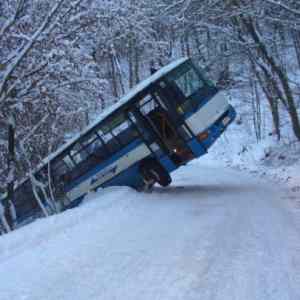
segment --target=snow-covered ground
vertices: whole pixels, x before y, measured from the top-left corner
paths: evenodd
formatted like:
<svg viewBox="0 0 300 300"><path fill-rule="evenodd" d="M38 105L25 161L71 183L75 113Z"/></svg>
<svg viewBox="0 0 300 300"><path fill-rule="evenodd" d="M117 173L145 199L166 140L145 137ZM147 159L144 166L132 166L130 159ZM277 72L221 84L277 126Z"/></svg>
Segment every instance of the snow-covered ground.
<svg viewBox="0 0 300 300"><path fill-rule="evenodd" d="M204 158L176 171L171 187L165 188L156 187L151 194L138 193L128 188L110 188L89 196L80 207L50 218L37 221L10 234L0 237L0 300L76 299L81 300L127 299L132 300L177 299L268 300L300 300L300 225L297 219L297 212L290 201L288 191L283 187L274 185L254 176L214 164L204 165Z"/></svg>
<svg viewBox="0 0 300 300"><path fill-rule="evenodd" d="M269 109L265 104L261 107L263 111L262 134L260 142L256 140L253 126L252 113L249 112L249 107L243 103L252 96L249 93L249 87L242 89L234 89L226 93L229 99L236 109L238 114L237 121L229 127L217 142L210 150L208 155L203 159L215 161L224 166L234 168L257 177L261 177L265 180L270 181L274 184L280 184L288 187L297 204L300 208L300 143L296 139L292 133L290 123L287 116L282 116L282 123L285 123L281 130L282 137L279 142L272 132L272 121L270 117Z"/></svg>
<svg viewBox="0 0 300 300"><path fill-rule="evenodd" d="M231 138L233 135L231 131L230 139L223 137L217 142L218 146L213 148L213 152L209 153L208 158L216 161L223 166L227 166L262 177L266 180L270 180L274 183L279 183L288 187L290 191L300 198L300 142L279 142L273 137L267 138L259 142L245 143L242 138L238 141L232 142Z"/></svg>

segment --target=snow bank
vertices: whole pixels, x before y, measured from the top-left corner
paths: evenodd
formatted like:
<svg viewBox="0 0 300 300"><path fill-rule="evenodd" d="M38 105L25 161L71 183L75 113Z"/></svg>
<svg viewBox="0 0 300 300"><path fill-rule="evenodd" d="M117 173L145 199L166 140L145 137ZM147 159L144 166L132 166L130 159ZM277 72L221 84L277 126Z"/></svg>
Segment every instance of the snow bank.
<svg viewBox="0 0 300 300"><path fill-rule="evenodd" d="M258 176L262 176L276 183L287 185L292 192L296 193L296 197L300 203L300 145L291 134L290 128L283 127L282 132L282 140L278 141L272 134L272 129L265 126L262 140L256 141L252 126L252 121L249 117L249 114L245 112L245 107L241 106L241 99L246 98L248 93L244 94L240 91L235 90L230 94L231 98L231 103L236 107L238 114L237 120L224 134L216 143L210 151L207 157L203 158L212 163L216 163L226 166L230 166L242 170L247 171ZM267 120L266 124L272 124L272 120Z"/></svg>
<svg viewBox="0 0 300 300"><path fill-rule="evenodd" d="M108 221L111 225L111 220L104 220L108 215L102 212L110 210L114 205L114 213L118 212L120 214L115 216L116 218L120 218L125 209L127 210L131 202L128 199L134 198L136 193L135 191L125 187L113 187L102 190L96 194L92 193L87 196L81 206L64 212L64 213L40 219L9 234L0 237L0 263L10 258L27 249L29 250L43 243L48 243L53 237L57 238L58 233L63 239L68 237L68 233L73 230L71 229L79 224L85 224L89 222L90 218L98 215L101 216L102 221Z"/></svg>

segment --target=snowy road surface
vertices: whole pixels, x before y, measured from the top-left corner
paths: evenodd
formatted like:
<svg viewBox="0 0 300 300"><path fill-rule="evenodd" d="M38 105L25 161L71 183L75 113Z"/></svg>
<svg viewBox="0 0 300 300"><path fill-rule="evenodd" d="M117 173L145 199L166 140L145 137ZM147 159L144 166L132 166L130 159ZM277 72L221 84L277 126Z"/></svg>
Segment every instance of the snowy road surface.
<svg viewBox="0 0 300 300"><path fill-rule="evenodd" d="M0 300L55 300L62 299L91 300L102 299L154 300L181 299L260 300L271 299L275 300L300 299L300 239L299 228L284 196L284 191L239 172L227 169L200 165L196 163L181 169L175 174L172 185L168 189L156 188L152 194L137 193L127 188L111 188L92 196L80 207L57 216L38 221L11 234L0 238Z"/></svg>

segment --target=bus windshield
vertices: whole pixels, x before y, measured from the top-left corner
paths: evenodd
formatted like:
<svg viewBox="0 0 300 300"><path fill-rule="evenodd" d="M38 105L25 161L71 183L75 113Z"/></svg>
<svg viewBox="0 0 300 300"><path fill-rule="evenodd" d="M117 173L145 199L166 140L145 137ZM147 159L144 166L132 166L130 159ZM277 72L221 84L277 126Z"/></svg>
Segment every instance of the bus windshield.
<svg viewBox="0 0 300 300"><path fill-rule="evenodd" d="M167 77L168 82L169 81L174 82L181 91L185 97L186 98L188 98L201 89L205 87L205 83L196 71L194 67L189 63L186 63L186 64L176 70Z"/></svg>
<svg viewBox="0 0 300 300"><path fill-rule="evenodd" d="M188 61L167 75L165 78L166 85L164 89L166 95L167 93L169 99L176 99L177 105L177 112L181 114L190 113L198 109L204 102L210 98L216 93L216 89L212 83L204 79L199 69L197 69L191 61Z"/></svg>

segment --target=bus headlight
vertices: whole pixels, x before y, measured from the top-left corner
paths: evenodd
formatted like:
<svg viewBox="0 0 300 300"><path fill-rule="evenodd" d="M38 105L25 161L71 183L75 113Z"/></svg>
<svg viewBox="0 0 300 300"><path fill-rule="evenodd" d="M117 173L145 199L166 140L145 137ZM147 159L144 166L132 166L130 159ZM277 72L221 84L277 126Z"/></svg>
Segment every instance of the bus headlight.
<svg viewBox="0 0 300 300"><path fill-rule="evenodd" d="M230 121L230 117L226 116L222 121L222 122L224 126L228 125L228 124Z"/></svg>
<svg viewBox="0 0 300 300"><path fill-rule="evenodd" d="M202 141L208 138L209 134L209 133L210 132L206 131L204 132L203 132L198 135L197 136L198 140L201 141Z"/></svg>

